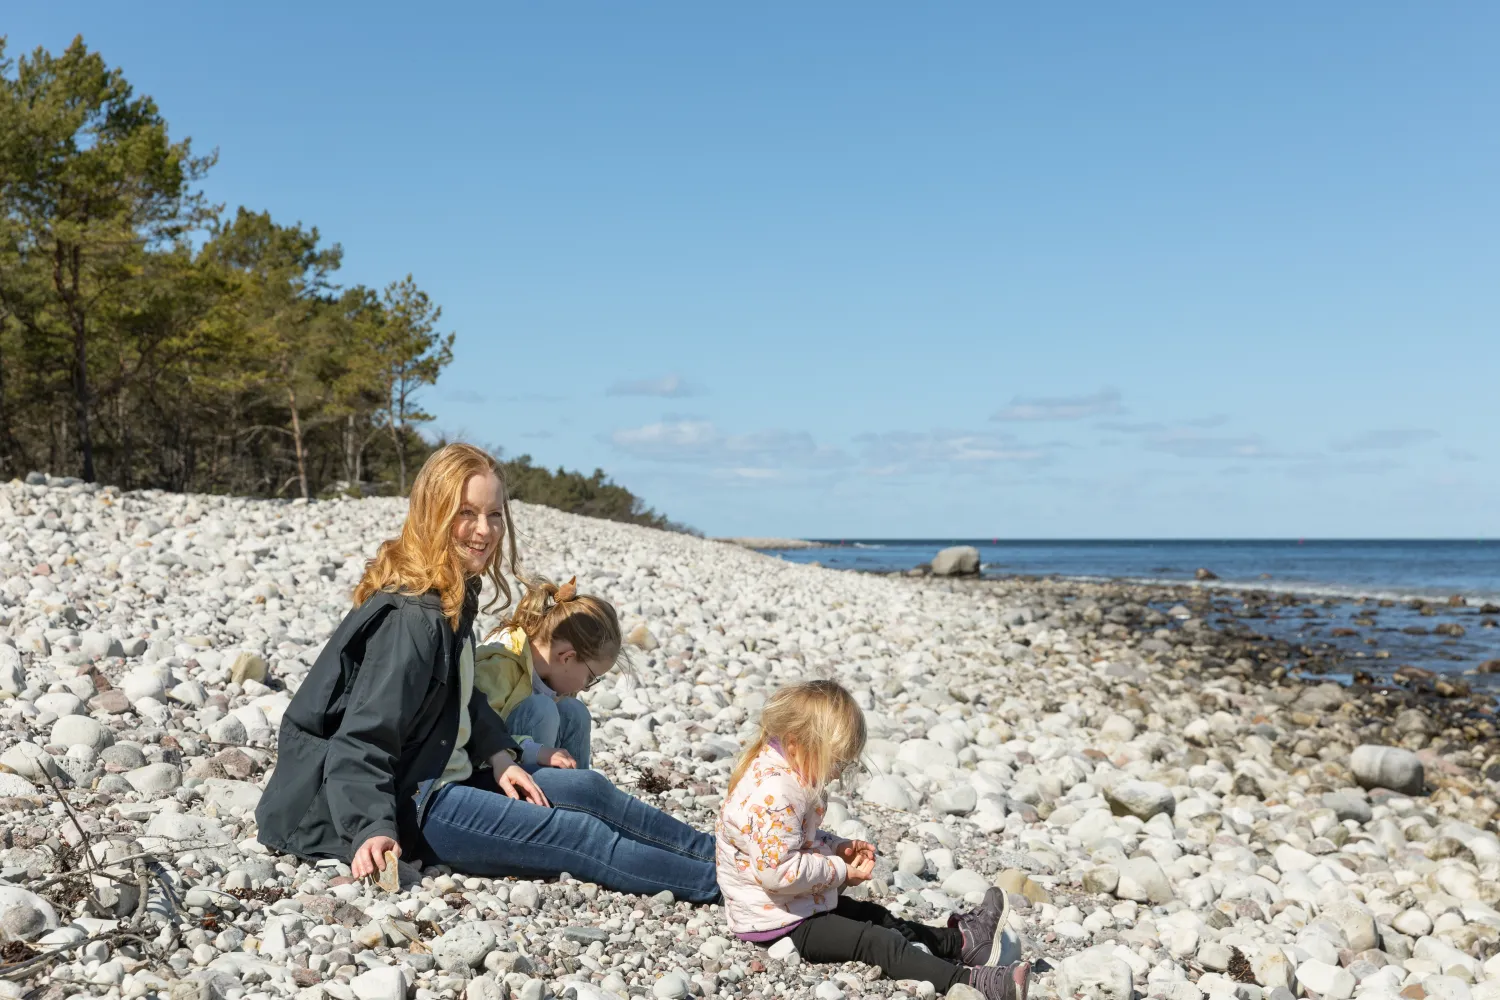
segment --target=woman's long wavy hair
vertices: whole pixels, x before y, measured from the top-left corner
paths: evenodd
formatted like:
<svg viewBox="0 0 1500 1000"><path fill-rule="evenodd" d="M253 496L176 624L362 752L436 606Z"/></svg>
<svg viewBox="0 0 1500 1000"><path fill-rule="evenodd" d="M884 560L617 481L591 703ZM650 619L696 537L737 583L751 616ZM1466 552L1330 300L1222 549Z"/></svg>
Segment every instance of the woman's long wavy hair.
<svg viewBox="0 0 1500 1000"><path fill-rule="evenodd" d="M460 623L468 582L451 529L461 510L465 486L473 475L493 474L500 482L500 503L504 521L502 537L482 575L493 583L496 596L486 609L509 607L513 596L502 571L507 560L511 574L520 578L516 539L503 470L491 455L472 445L457 443L443 446L425 461L412 485L407 516L399 537L382 542L354 591L353 600L356 606L382 591L416 595L436 591L441 596L444 615L456 631Z"/></svg>
<svg viewBox="0 0 1500 1000"><path fill-rule="evenodd" d="M781 688L770 697L763 708L756 737L742 754L730 778L729 788L731 792L763 748L773 740L779 743L783 752L808 785L820 794L832 780L857 761L865 747L867 731L863 712L851 694L842 686L832 680L815 680Z"/></svg>

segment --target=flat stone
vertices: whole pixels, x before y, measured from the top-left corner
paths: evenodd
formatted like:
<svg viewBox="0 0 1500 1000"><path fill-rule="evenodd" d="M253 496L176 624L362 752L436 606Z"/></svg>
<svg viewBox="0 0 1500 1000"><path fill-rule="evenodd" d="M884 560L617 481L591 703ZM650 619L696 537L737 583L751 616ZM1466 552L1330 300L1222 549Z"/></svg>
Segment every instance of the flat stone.
<svg viewBox="0 0 1500 1000"><path fill-rule="evenodd" d="M1171 901L1174 897L1173 889L1159 863L1150 857L1137 857L1122 862L1119 866L1119 881L1115 891L1119 898L1142 902L1161 904Z"/></svg>
<svg viewBox="0 0 1500 1000"><path fill-rule="evenodd" d="M652 989L652 996L661 1000L681 1000L689 995L690 985L686 976L680 972L668 972L654 983Z"/></svg>
<svg viewBox="0 0 1500 1000"><path fill-rule="evenodd" d="M896 776L888 775L877 775L869 780L861 791L861 796L865 801L899 811L911 812L916 810L916 802L909 789L909 785Z"/></svg>
<svg viewBox="0 0 1500 1000"><path fill-rule="evenodd" d="M460 924L430 942L432 952L440 958L451 956L460 959L471 968L479 968L483 963L485 957L496 945L496 935L486 924L470 922Z"/></svg>
<svg viewBox="0 0 1500 1000"><path fill-rule="evenodd" d="M0 798L20 796L30 796L38 794L40 790L30 781L18 774L0 772Z"/></svg>
<svg viewBox="0 0 1500 1000"><path fill-rule="evenodd" d="M153 796L168 793L181 786L182 780L180 769L176 765L168 763L155 763L125 773L124 777L136 791L144 795Z"/></svg>
<svg viewBox="0 0 1500 1000"><path fill-rule="evenodd" d="M1298 965L1296 971L1297 980L1303 987L1316 993L1325 1000L1349 1000L1354 994L1356 983L1353 975L1346 970L1335 965L1312 959Z"/></svg>
<svg viewBox="0 0 1500 1000"><path fill-rule="evenodd" d="M966 815L973 812L977 805L978 797L976 789L970 784L952 786L939 790L931 796L930 803L934 811L941 814Z"/></svg>
<svg viewBox="0 0 1500 1000"><path fill-rule="evenodd" d="M351 979L348 985L359 1000L407 1000L407 984L401 971L394 967L383 967L368 971Z"/></svg>
<svg viewBox="0 0 1500 1000"><path fill-rule="evenodd" d="M1133 1000L1133 975L1130 966L1114 953L1114 946L1098 946L1062 959L1055 975L1056 992L1061 997L1072 997L1076 994L1095 1000Z"/></svg>
<svg viewBox="0 0 1500 1000"><path fill-rule="evenodd" d="M1160 813L1171 815L1175 809L1175 797L1169 788L1157 782L1128 780L1117 784L1106 791L1105 797L1115 815L1134 815L1146 821Z"/></svg>

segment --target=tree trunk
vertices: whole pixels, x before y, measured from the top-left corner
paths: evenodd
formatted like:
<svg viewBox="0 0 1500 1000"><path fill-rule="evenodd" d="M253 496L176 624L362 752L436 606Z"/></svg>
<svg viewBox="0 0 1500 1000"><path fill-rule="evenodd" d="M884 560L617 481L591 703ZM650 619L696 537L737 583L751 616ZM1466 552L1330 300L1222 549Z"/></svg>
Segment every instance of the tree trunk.
<svg viewBox="0 0 1500 1000"><path fill-rule="evenodd" d="M73 335L72 380L73 385L75 430L82 459L81 478L92 483L95 478L93 447L89 417L89 395L87 365L86 319L80 304L79 288L81 264L81 252L74 246L66 255L70 265L71 289L64 279L64 249L60 242L54 252L53 280L64 301Z"/></svg>
<svg viewBox="0 0 1500 1000"><path fill-rule="evenodd" d="M398 457L399 479L399 491L401 495L405 495L407 491L406 483L407 475L404 447L404 436L393 415L389 423L393 444Z"/></svg>
<svg viewBox="0 0 1500 1000"><path fill-rule="evenodd" d="M298 473L297 477L300 486L301 496L307 499L309 495L306 471L304 446L300 423L296 393L294 388L289 387L287 391L291 416L292 432Z"/></svg>

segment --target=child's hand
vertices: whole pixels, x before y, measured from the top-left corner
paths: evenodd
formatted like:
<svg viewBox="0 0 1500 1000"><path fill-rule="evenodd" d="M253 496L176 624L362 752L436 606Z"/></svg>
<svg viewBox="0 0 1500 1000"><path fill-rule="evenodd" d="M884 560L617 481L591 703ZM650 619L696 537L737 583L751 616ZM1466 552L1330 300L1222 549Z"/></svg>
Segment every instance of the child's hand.
<svg viewBox="0 0 1500 1000"><path fill-rule="evenodd" d="M875 847L870 843L858 840L852 840L842 843L836 850L836 855L847 863L854 863L858 858L867 857L872 863L876 856Z"/></svg>
<svg viewBox="0 0 1500 1000"><path fill-rule="evenodd" d="M858 855L847 867L846 885L853 886L867 881L873 876L874 864L873 856Z"/></svg>
<svg viewBox="0 0 1500 1000"><path fill-rule="evenodd" d="M576 769L577 765L575 758L567 751L559 748L544 747L539 750L537 756L537 761L540 766L570 769Z"/></svg>

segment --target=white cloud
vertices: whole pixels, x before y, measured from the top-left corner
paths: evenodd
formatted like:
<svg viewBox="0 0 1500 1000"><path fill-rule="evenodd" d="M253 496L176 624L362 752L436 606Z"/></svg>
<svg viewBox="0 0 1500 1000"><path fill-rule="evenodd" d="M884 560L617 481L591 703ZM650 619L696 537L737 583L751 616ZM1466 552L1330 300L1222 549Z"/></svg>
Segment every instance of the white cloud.
<svg viewBox="0 0 1500 1000"><path fill-rule="evenodd" d="M1235 459L1257 459L1281 457L1267 447L1258 435L1250 435L1234 437L1202 435L1193 430L1178 428L1151 434L1144 445L1146 449L1186 458Z"/></svg>
<svg viewBox="0 0 1500 1000"><path fill-rule="evenodd" d="M1435 439L1440 435L1434 430L1418 428L1393 428L1368 430L1334 443L1333 450L1342 452L1396 450Z"/></svg>
<svg viewBox="0 0 1500 1000"><path fill-rule="evenodd" d="M692 419L668 419L639 427L616 430L609 439L617 448L636 457L673 462L691 462L733 469L740 478L770 478L767 474L786 467L818 467L847 464L849 458L840 450L819 445L808 432L771 429L736 435L723 434L711 421Z"/></svg>
<svg viewBox="0 0 1500 1000"><path fill-rule="evenodd" d="M1092 394L1070 397L1058 397L1014 398L1008 406L995 413L991 419L998 421L1067 421L1119 414L1123 412L1120 393L1113 388L1106 388Z"/></svg>
<svg viewBox="0 0 1500 1000"><path fill-rule="evenodd" d="M1022 445L1012 435L947 430L921 432L899 431L863 434L854 439L862 446L871 474L890 475L913 466L944 465L970 467L995 463L1040 461L1048 456L1044 449Z"/></svg>
<svg viewBox="0 0 1500 1000"><path fill-rule="evenodd" d="M669 374L660 378L651 379L629 380L617 382L609 388L608 394L615 396L645 396L667 398L679 398L695 395L695 390L690 386L677 374Z"/></svg>
<svg viewBox="0 0 1500 1000"><path fill-rule="evenodd" d="M722 436L712 422L697 420L660 421L637 428L616 430L611 436L612 443L628 453L640 457L679 461L701 460L714 454L723 441Z"/></svg>

